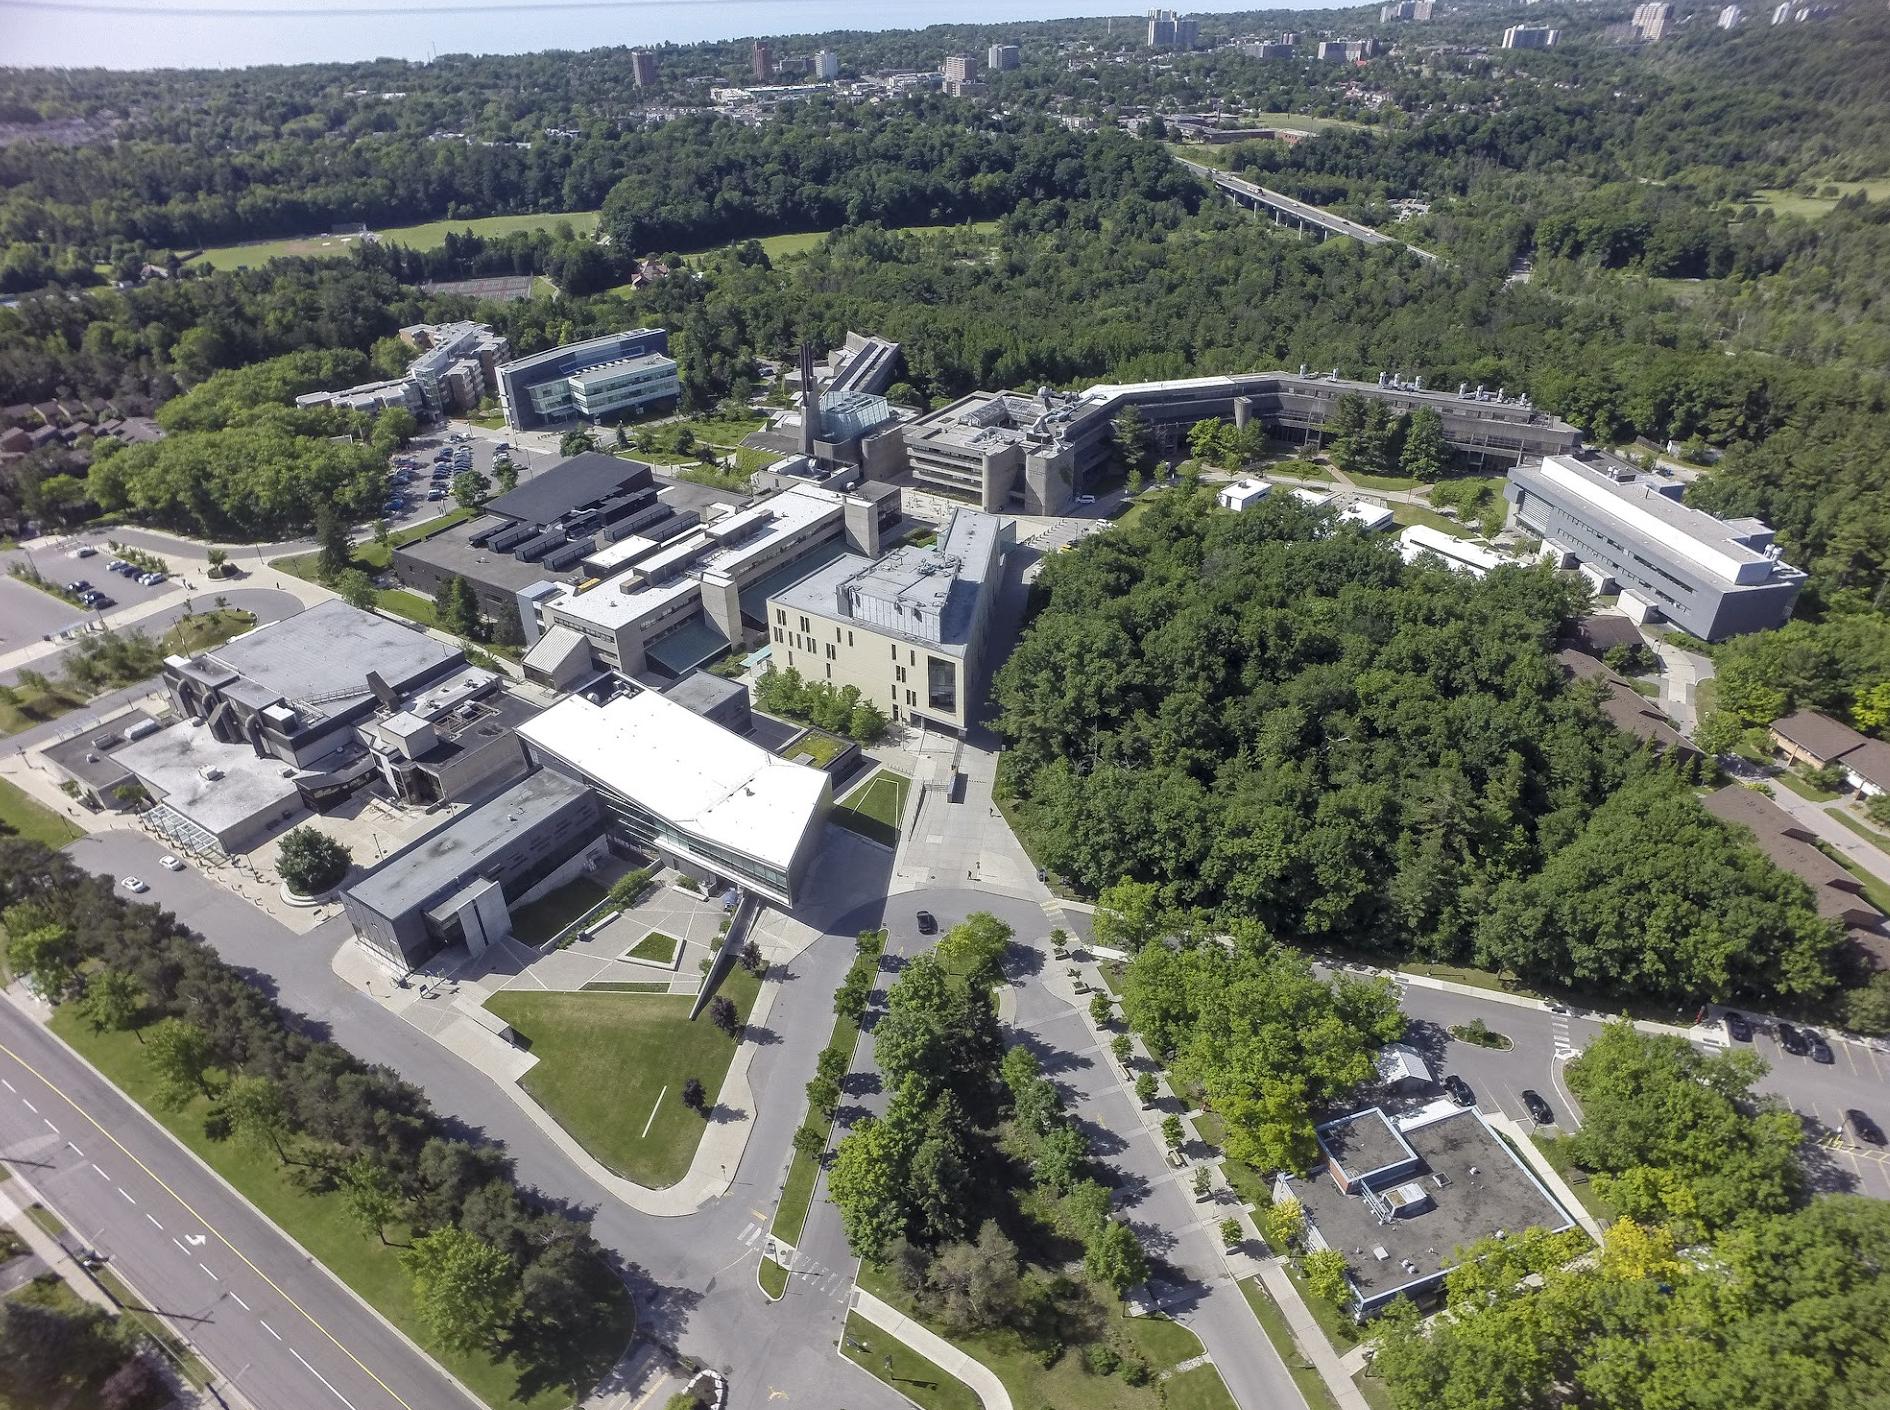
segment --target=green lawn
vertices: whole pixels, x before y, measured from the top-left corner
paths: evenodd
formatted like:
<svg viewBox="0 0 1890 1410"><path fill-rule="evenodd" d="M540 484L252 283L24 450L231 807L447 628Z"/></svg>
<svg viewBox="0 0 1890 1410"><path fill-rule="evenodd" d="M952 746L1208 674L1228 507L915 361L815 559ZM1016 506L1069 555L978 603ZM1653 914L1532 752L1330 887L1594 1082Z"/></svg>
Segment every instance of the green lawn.
<svg viewBox="0 0 1890 1410"><path fill-rule="evenodd" d="M1773 776L1773 781L1782 784L1789 790L1805 800L1815 803L1829 802L1843 796L1840 792L1819 788L1788 767Z"/></svg>
<svg viewBox="0 0 1890 1410"><path fill-rule="evenodd" d="M1240 1281L1241 1289L1257 1321L1283 1363L1311 1410L1337 1410L1337 1402L1312 1362L1303 1354L1294 1339L1284 1314L1270 1293L1257 1277Z"/></svg>
<svg viewBox="0 0 1890 1410"><path fill-rule="evenodd" d="M667 965L673 965L683 942L677 938L658 931L651 931L627 952L629 958L648 960Z"/></svg>
<svg viewBox="0 0 1890 1410"><path fill-rule="evenodd" d="M1703 719L1715 712L1717 705L1717 680L1713 676L1697 682L1695 690L1695 707L1698 718Z"/></svg>
<svg viewBox="0 0 1890 1410"><path fill-rule="evenodd" d="M1595 1193L1588 1174L1577 1167L1568 1154L1566 1137L1545 1137L1532 1133L1530 1139L1555 1171L1568 1185L1590 1216L1604 1224L1615 1219L1615 1209Z"/></svg>
<svg viewBox="0 0 1890 1410"><path fill-rule="evenodd" d="M176 1112L157 1108L154 1101L157 1085L135 1032L98 1033L68 1006L56 1010L51 1027L266 1215L289 1232L322 1263L492 1406L533 1410L566 1410L570 1398L551 1389L520 1398L517 1370L481 1355L452 1352L437 1343L417 1314L408 1277L398 1262L398 1249L386 1246L352 1219L339 1193L312 1193L293 1182L273 1155L234 1141L214 1142L203 1133L211 1105L200 1096ZM573 1379L595 1380L619 1358L634 1331L634 1311L626 1294L618 1317L595 1327L587 1345L572 1347Z"/></svg>
<svg viewBox="0 0 1890 1410"><path fill-rule="evenodd" d="M1347 476L1358 486L1380 491L1412 491L1422 487L1424 483L1411 476L1398 476L1378 475L1361 472L1346 472Z"/></svg>
<svg viewBox="0 0 1890 1410"><path fill-rule="evenodd" d="M1788 191L1762 188L1751 193L1750 202L1762 210L1770 209L1779 217L1796 216L1808 219L1817 219L1836 207L1839 197L1821 195L1805 196ZM1876 178L1860 181L1816 182L1820 192L1828 185L1836 188L1845 196L1862 190L1873 203L1890 198L1890 178Z"/></svg>
<svg viewBox="0 0 1890 1410"><path fill-rule="evenodd" d="M1289 1269L1289 1275L1298 1280L1302 1299L1336 1354L1343 1356L1362 1340L1363 1331L1347 1312L1342 1312L1327 1300L1314 1294L1296 1269Z"/></svg>
<svg viewBox="0 0 1890 1410"><path fill-rule="evenodd" d="M220 609L207 613L199 613L179 621L159 639L158 646L165 655L191 655L223 643L255 626L257 619L251 612L229 609Z"/></svg>
<svg viewBox="0 0 1890 1410"><path fill-rule="evenodd" d="M550 229L561 221L568 221L576 233L586 233L596 228L598 211L543 214L509 215L457 220L442 220L375 231L383 242L402 244L419 251L443 247L448 233L471 233L489 238L538 229ZM270 259L288 257L337 257L346 255L358 241L324 234L207 249L187 263L204 263L221 270L260 266Z"/></svg>
<svg viewBox="0 0 1890 1410"><path fill-rule="evenodd" d="M668 1187L686 1175L706 1125L703 1117L682 1105L681 1092L688 1077L700 1079L712 1109L737 1047L703 1016L692 1023L687 1019L692 1000L687 996L604 993L549 993L509 990L494 995L485 1006L513 1027L540 1061L524 1077L523 1086L592 1155L620 1175L654 1188ZM721 992L734 1000L744 1021L759 990L759 980L738 965L724 981Z"/></svg>
<svg viewBox="0 0 1890 1410"><path fill-rule="evenodd" d="M896 845L910 788L910 778L882 770L838 803L831 815L833 822L890 847Z"/></svg>
<svg viewBox="0 0 1890 1410"><path fill-rule="evenodd" d="M513 932L521 941L535 946L546 942L572 922L605 899L607 892L592 880L581 876L512 912Z"/></svg>
<svg viewBox="0 0 1890 1410"><path fill-rule="evenodd" d="M1447 518L1431 510L1407 503L1399 502L1390 505L1395 522L1402 527L1414 525L1426 525L1458 539L1472 539L1478 537L1473 529L1458 521Z"/></svg>
<svg viewBox="0 0 1890 1410"><path fill-rule="evenodd" d="M402 530L391 532L388 540L390 548L397 548L427 537L470 519L482 511L475 508L459 506L439 516ZM379 566L386 567L392 556L385 556ZM362 547L379 547L370 543ZM357 558L361 557L361 551L357 548Z"/></svg>
<svg viewBox="0 0 1890 1410"><path fill-rule="evenodd" d="M666 981L591 981L582 985L582 992L633 993L667 993L669 986Z"/></svg>
<svg viewBox="0 0 1890 1410"><path fill-rule="evenodd" d="M1216 1367L1210 1363L1172 1376L1164 1383L1166 1410L1240 1410Z"/></svg>
<svg viewBox="0 0 1890 1410"><path fill-rule="evenodd" d="M160 1348L165 1356L191 1384L201 1389L210 1383L213 1374L189 1349L188 1344L172 1331L157 1313L133 1293L129 1286L108 1267L101 1267L92 1274L98 1283L117 1304L123 1317L134 1324Z"/></svg>
<svg viewBox="0 0 1890 1410"><path fill-rule="evenodd" d="M760 1261L758 1272L758 1279L761 1287L770 1298L777 1300L784 1295L789 1277L788 1270L772 1258L764 1256Z"/></svg>
<svg viewBox="0 0 1890 1410"><path fill-rule="evenodd" d="M61 681L53 680L44 691L23 685L13 687L15 699L9 702L0 702L0 735L12 734L59 717L85 703L84 695L69 688Z"/></svg>
<svg viewBox="0 0 1890 1410"><path fill-rule="evenodd" d="M830 232L823 231L795 232L758 237L758 242L772 261L805 253L819 246ZM1000 226L997 220L894 227L898 232L919 235L932 235L950 231L967 230L980 235L994 234ZM686 253L691 260L697 262L725 251L739 241L726 243ZM634 292L626 284L610 291L626 295Z"/></svg>
<svg viewBox="0 0 1890 1410"><path fill-rule="evenodd" d="M892 1387L896 1392L926 1410L983 1410L983 1401L969 1386L854 1312L849 1314L845 1326L842 1351L846 1358Z"/></svg>
<svg viewBox="0 0 1890 1410"><path fill-rule="evenodd" d="M850 742L816 729L811 729L783 749L782 756L796 761L807 755L805 762L816 768L824 767L845 752Z"/></svg>
<svg viewBox="0 0 1890 1410"><path fill-rule="evenodd" d="M1820 839L1814 844L1858 880L1867 899L1880 910L1890 914L1890 885L1853 862L1836 847Z"/></svg>
<svg viewBox="0 0 1890 1410"><path fill-rule="evenodd" d="M0 779L0 834L18 836L57 849L83 835L64 816L34 799L8 780Z"/></svg>

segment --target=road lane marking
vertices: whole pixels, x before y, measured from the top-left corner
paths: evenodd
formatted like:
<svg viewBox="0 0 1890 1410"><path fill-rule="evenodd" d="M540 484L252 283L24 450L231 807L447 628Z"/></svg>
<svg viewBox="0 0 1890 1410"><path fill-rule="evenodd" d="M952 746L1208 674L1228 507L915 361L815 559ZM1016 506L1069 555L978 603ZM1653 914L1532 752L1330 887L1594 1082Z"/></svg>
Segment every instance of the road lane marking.
<svg viewBox="0 0 1890 1410"><path fill-rule="evenodd" d="M160 1230L163 1230L163 1225L153 1216L147 1212L145 1216L152 1225Z"/></svg>
<svg viewBox="0 0 1890 1410"><path fill-rule="evenodd" d="M251 1310L248 1304L238 1295L233 1292L229 1294L235 1302L247 1312Z"/></svg>
<svg viewBox="0 0 1890 1410"><path fill-rule="evenodd" d="M115 1187L120 1195L128 1202L134 1205L138 1202L131 1196L121 1187Z"/></svg>
<svg viewBox="0 0 1890 1410"><path fill-rule="evenodd" d="M205 1264L199 1262L199 1267L214 1281L220 1281L220 1278Z"/></svg>
<svg viewBox="0 0 1890 1410"><path fill-rule="evenodd" d="M83 1160L83 1152L72 1142L69 1139L65 1144L71 1150Z"/></svg>
<svg viewBox="0 0 1890 1410"><path fill-rule="evenodd" d="M39 1114L38 1109L29 1099L22 1098L23 1104L31 1111L35 1114Z"/></svg>
<svg viewBox="0 0 1890 1410"><path fill-rule="evenodd" d="M259 1319L259 1323L263 1328L267 1332L278 1341L282 1340L281 1335L265 1320Z"/></svg>
<svg viewBox="0 0 1890 1410"><path fill-rule="evenodd" d="M403 1410L415 1409L346 1346L323 1324L305 1309L283 1288L206 1219L168 1183L140 1159L107 1128L33 1065L5 1044L0 1042L0 1053L11 1059L61 1098L102 1136L129 1158L154 1182L204 1227L213 1231L226 1248L378 1386ZM371 1306L322 1264L324 1272L372 1314ZM142 1108L112 1087L122 1100L142 1113ZM418 1352L422 1362L430 1363L426 1353ZM155 1118L143 1113L154 1126L160 1125Z"/></svg>
<svg viewBox="0 0 1890 1410"><path fill-rule="evenodd" d="M180 1241L173 1236L172 1241L175 1246L188 1257L189 1251Z"/></svg>
<svg viewBox="0 0 1890 1410"><path fill-rule="evenodd" d="M59 1134L59 1129L48 1119L42 1118L43 1124L56 1135Z"/></svg>
<svg viewBox="0 0 1890 1410"><path fill-rule="evenodd" d="M0 1084L3 1084L9 1092L13 1092L17 1094L17 1089L13 1087L11 1083L0 1077Z"/></svg>
<svg viewBox="0 0 1890 1410"><path fill-rule="evenodd" d="M294 1349L290 1347L291 1353L299 1362L341 1401L350 1410L356 1410L351 1402L325 1377Z"/></svg>
<svg viewBox="0 0 1890 1410"><path fill-rule="evenodd" d="M110 1177L94 1162L89 1165L100 1177L109 1181Z"/></svg>

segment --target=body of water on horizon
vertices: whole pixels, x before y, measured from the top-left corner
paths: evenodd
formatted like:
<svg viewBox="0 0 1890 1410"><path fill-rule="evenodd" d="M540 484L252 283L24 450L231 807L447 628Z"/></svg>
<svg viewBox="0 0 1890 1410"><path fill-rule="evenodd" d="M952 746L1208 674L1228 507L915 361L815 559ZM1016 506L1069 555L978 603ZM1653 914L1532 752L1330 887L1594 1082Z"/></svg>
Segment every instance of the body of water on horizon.
<svg viewBox="0 0 1890 1410"><path fill-rule="evenodd" d="M698 42L778 34L813 34L831 31L917 29L936 24L1002 23L1107 14L1107 0L944 0L863 4L854 0L588 0L582 4L495 4L393 3L383 6L348 0L324 7L306 0L80 0L57 9L0 0L0 66L34 67L183 68L354 61L385 57L418 60L450 53L491 54ZM1265 0L1209 0L1182 13L1266 8ZM1118 18L1116 24L1140 27L1139 9Z"/></svg>

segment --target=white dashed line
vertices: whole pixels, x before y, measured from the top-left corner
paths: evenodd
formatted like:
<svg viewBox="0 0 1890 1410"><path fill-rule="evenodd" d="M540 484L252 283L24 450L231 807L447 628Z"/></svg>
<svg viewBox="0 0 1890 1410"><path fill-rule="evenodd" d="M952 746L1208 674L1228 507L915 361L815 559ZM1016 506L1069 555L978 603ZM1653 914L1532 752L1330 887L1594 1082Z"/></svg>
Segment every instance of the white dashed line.
<svg viewBox="0 0 1890 1410"><path fill-rule="evenodd" d="M12 1084L4 1079L0 1079L0 1085L4 1085L9 1092L13 1092L17 1094L17 1089L12 1086Z"/></svg>
<svg viewBox="0 0 1890 1410"><path fill-rule="evenodd" d="M198 1266L214 1281L220 1281L220 1278L206 1265L200 1262Z"/></svg>
<svg viewBox="0 0 1890 1410"><path fill-rule="evenodd" d="M42 1118L43 1124L56 1135L59 1134L59 1129L48 1119Z"/></svg>
<svg viewBox="0 0 1890 1410"><path fill-rule="evenodd" d="M135 1205L138 1202L131 1196L121 1187L116 1187L118 1192L126 1201Z"/></svg>
<svg viewBox="0 0 1890 1410"><path fill-rule="evenodd" d="M91 1163L90 1168L103 1179L109 1180L110 1177L95 1163Z"/></svg>
<svg viewBox="0 0 1890 1410"><path fill-rule="evenodd" d="M291 1352L304 1366L350 1410L356 1409L339 1390L297 1352L291 1347Z"/></svg>
<svg viewBox="0 0 1890 1410"><path fill-rule="evenodd" d="M76 1155L83 1159L83 1153L75 1144L68 1140L66 1143L67 1148L71 1149Z"/></svg>
<svg viewBox="0 0 1890 1410"><path fill-rule="evenodd" d="M282 1340L281 1336L267 1321L259 1319L259 1323L263 1328L267 1332L278 1341Z"/></svg>
<svg viewBox="0 0 1890 1410"><path fill-rule="evenodd" d="M246 1302L238 1295L232 1292L230 1295L235 1302L247 1312L251 1310Z"/></svg>
<svg viewBox="0 0 1890 1410"><path fill-rule="evenodd" d="M189 1250L177 1239L173 1236L172 1243L182 1252L189 1256Z"/></svg>
<svg viewBox="0 0 1890 1410"><path fill-rule="evenodd" d="M29 1099L22 1098L23 1104L31 1111L35 1114L39 1114L38 1109Z"/></svg>
<svg viewBox="0 0 1890 1410"><path fill-rule="evenodd" d="M155 1227L162 1230L163 1226L156 1218L148 1213L144 1217Z"/></svg>

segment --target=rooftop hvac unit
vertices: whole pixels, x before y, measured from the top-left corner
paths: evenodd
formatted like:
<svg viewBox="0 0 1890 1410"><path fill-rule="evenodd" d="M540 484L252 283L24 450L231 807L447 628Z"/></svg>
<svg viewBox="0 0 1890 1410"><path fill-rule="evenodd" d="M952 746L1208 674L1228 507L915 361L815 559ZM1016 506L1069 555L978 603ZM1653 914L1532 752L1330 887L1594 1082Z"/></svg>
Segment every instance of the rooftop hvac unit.
<svg viewBox="0 0 1890 1410"><path fill-rule="evenodd" d="M497 552L507 552L539 533L537 525L519 523L513 525L496 534L489 540L488 547Z"/></svg>
<svg viewBox="0 0 1890 1410"><path fill-rule="evenodd" d="M561 530L552 530L540 534L515 548L512 553L515 559L524 562L534 562L564 543L565 539Z"/></svg>

